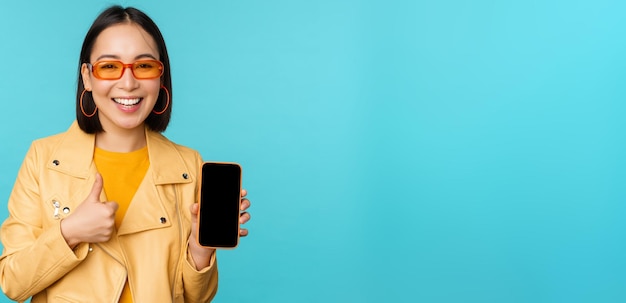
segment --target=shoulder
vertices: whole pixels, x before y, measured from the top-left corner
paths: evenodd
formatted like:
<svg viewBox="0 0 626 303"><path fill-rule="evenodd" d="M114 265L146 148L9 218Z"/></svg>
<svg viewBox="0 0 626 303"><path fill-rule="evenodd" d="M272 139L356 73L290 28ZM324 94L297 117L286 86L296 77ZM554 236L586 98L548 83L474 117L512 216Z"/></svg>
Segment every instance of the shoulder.
<svg viewBox="0 0 626 303"><path fill-rule="evenodd" d="M178 154L179 153L185 157L190 156L195 157L200 155L198 151L194 149L177 143L171 140L164 135L160 133L152 132L148 132L148 142L150 148L155 149L159 151L165 151L169 149L175 150Z"/></svg>
<svg viewBox="0 0 626 303"><path fill-rule="evenodd" d="M36 151L40 153L51 153L66 137L71 136L72 131L72 127L69 129L63 132L58 133L44 137L38 138L32 141L30 149L32 151Z"/></svg>
<svg viewBox="0 0 626 303"><path fill-rule="evenodd" d="M179 168L186 167L186 170L195 172L199 168L202 161L202 157L198 151L192 148L176 143L159 133L153 132L147 132L148 149L149 151L151 164L157 166L166 165L170 168Z"/></svg>
<svg viewBox="0 0 626 303"><path fill-rule="evenodd" d="M32 144L30 145L41 147L50 147L55 146L66 136L67 132L61 132L63 133L59 133L45 137L40 138L33 140Z"/></svg>
<svg viewBox="0 0 626 303"><path fill-rule="evenodd" d="M187 160L192 160L193 162L202 161L202 157L200 153L197 150L184 145L179 144L172 141L170 141L183 158Z"/></svg>
<svg viewBox="0 0 626 303"><path fill-rule="evenodd" d="M45 137L38 138L32 141L24 158L23 157L22 167L31 171L39 171L51 163L60 163L52 159L55 158L55 153L59 148L59 147L64 145L65 137L66 139L71 131L67 129L67 131L55 134ZM71 157L61 158L63 160L71 158Z"/></svg>

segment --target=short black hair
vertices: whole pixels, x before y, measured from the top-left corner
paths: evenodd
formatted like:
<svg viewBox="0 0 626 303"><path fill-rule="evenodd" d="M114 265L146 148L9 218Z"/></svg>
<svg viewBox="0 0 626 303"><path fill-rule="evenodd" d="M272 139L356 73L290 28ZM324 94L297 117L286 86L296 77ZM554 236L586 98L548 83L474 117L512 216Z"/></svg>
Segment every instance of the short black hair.
<svg viewBox="0 0 626 303"><path fill-rule="evenodd" d="M85 88L84 87L81 69L83 63L90 63L90 58L94 43L101 32L114 25L125 23L133 23L138 25L150 35L156 42L160 60L164 66L164 71L161 77L161 83L169 92L169 105L167 105L167 96L165 91L161 90L154 108L157 112L168 106L164 113L157 115L152 111L146 119L145 123L149 129L157 132L161 132L165 131L170 121L172 108L172 95L171 76L169 59L164 39L159 29L152 19L138 9L131 7L124 7L116 5L108 8L101 13L95 20L87 33L83 42L79 60L78 77L76 100L76 115L77 121L81 129L87 133L98 133L103 131L97 111L93 117L87 117L82 113L81 106L81 96ZM95 104L91 93L88 92L84 94L82 102L85 112L90 113L96 110Z"/></svg>

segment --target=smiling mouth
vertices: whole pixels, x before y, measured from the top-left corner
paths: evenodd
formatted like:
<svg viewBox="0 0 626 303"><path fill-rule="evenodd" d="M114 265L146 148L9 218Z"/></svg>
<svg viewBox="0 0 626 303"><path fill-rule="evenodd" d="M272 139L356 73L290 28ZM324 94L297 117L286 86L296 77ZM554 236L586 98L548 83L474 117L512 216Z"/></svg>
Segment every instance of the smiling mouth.
<svg viewBox="0 0 626 303"><path fill-rule="evenodd" d="M143 99L144 98L112 98L113 101L121 105L127 106L131 106L139 104Z"/></svg>

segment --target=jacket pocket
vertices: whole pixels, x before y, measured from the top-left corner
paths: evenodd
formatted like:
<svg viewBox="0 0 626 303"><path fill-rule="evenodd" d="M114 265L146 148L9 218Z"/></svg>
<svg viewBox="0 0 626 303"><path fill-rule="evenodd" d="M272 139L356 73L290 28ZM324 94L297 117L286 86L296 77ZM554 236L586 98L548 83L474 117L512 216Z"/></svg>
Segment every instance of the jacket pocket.
<svg viewBox="0 0 626 303"><path fill-rule="evenodd" d="M54 221L62 219L66 217L70 214L71 210L71 205L68 205L67 200L62 198L57 195L55 195L45 200L46 209L46 213L43 214L47 220L45 221Z"/></svg>

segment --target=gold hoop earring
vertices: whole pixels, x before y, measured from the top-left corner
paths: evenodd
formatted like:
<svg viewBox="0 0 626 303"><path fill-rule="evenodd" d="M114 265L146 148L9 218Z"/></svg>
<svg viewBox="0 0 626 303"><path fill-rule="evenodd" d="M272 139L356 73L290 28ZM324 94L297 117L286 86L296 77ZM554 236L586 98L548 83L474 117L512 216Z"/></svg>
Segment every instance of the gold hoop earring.
<svg viewBox="0 0 626 303"><path fill-rule="evenodd" d="M97 106L95 108L93 112L89 116L85 111L83 105L83 98L85 94L87 91L85 88L81 94L79 102L80 108L82 113L85 117L89 118L93 117L96 113L98 109Z"/></svg>
<svg viewBox="0 0 626 303"><path fill-rule="evenodd" d="M162 111L158 111L158 112L153 109L152 112L155 114L160 115L162 114L168 109L170 101L170 96L169 92L166 87L162 85L161 88L162 89L166 92L167 98L166 104Z"/></svg>

